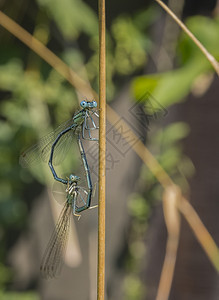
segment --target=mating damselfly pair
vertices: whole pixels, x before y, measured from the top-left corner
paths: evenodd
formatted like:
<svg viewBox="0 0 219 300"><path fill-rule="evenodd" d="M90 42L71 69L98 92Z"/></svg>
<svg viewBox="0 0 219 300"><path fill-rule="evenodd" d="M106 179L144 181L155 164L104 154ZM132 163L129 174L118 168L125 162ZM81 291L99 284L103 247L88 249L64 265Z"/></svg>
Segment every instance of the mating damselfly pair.
<svg viewBox="0 0 219 300"><path fill-rule="evenodd" d="M43 276L47 278L50 277L55 277L60 270L61 266L61 257L62 253L65 249L66 242L68 235L68 231L70 222L70 218L72 213L76 216L80 216L79 213L91 207L91 202L93 189L91 179L90 170L82 142L82 140L97 141L99 140L92 135L92 131L99 129L94 119L99 117L96 107L97 107L97 101L83 101L80 103L81 109L79 112L75 113L72 119L62 124L54 131L40 139L38 143L22 153L20 157L20 163L24 168L37 163L41 160L48 163L55 180L66 185L66 199L65 204L59 217L55 228L44 255L40 269ZM79 185L80 177L74 174L69 175L67 178L62 178L58 176L54 168L54 165L58 165L64 159L74 137L76 138L79 149L81 159L86 178L86 183L87 187L83 187Z"/></svg>

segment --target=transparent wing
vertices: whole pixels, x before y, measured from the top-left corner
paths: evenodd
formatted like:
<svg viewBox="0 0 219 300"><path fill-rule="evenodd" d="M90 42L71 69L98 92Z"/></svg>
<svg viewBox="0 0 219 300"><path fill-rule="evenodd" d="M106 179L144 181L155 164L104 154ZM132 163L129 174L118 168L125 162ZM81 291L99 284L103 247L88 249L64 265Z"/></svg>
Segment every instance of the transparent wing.
<svg viewBox="0 0 219 300"><path fill-rule="evenodd" d="M53 131L48 134L40 139L38 143L29 148L20 155L20 157L19 161L22 167L26 168L32 165L39 163L43 160L44 162L48 162L52 144L53 144L59 133L60 133L67 128L72 125L73 121L72 119L69 120L63 123ZM54 165L58 164L64 159L69 148L74 135L74 129L72 129L61 137L55 148L54 153Z"/></svg>
<svg viewBox="0 0 219 300"><path fill-rule="evenodd" d="M66 186L57 181L53 181L52 189L51 189L54 200L61 205L65 205L64 204L66 201ZM61 175L61 178L66 179L68 178L65 173L65 175Z"/></svg>
<svg viewBox="0 0 219 300"><path fill-rule="evenodd" d="M86 140L89 140L98 141L97 133L97 129L99 129L98 122L99 124L99 116L96 110L94 111L88 111L90 110L86 111L84 119L84 122L82 126L82 138ZM94 137L93 135L94 132Z"/></svg>
<svg viewBox="0 0 219 300"><path fill-rule="evenodd" d="M87 189L81 186L78 186L77 194L77 198L75 199L76 201L75 200L76 208L78 209L82 207L87 204L87 200L88 200L89 193Z"/></svg>
<svg viewBox="0 0 219 300"><path fill-rule="evenodd" d="M62 184L59 183L61 182L54 181L51 189L54 200L61 205L64 205L66 201L66 186ZM84 201L80 199L80 203L85 202L86 204L87 192L88 194L87 182L85 176L82 172L79 172L80 182L80 186L76 186L79 191L81 195L78 199L75 199L75 202L76 206L79 205L79 198L83 197ZM69 177L69 175L65 174L61 174L61 178L66 179L70 178ZM84 189L85 191L85 192L83 191ZM80 190L81 189L83 190Z"/></svg>
<svg viewBox="0 0 219 300"><path fill-rule="evenodd" d="M72 141L74 137L75 128L73 128L62 136L57 143L54 149L53 158L53 165L57 165L61 163L64 159L71 145ZM46 145L41 152L41 156L43 161L46 162L48 162L50 156L52 144L53 144L57 136L55 136L53 141Z"/></svg>
<svg viewBox="0 0 219 300"><path fill-rule="evenodd" d="M87 111L85 123L85 129L88 130L94 130L99 129L99 113L98 115L97 110L92 110L94 111Z"/></svg>
<svg viewBox="0 0 219 300"><path fill-rule="evenodd" d="M60 274L62 265L62 256L65 252L66 246L70 225L70 221L72 209L71 205L67 202L66 203L61 212L55 229L52 235L45 252L40 268L41 273L43 277L47 279L49 278L53 278Z"/></svg>

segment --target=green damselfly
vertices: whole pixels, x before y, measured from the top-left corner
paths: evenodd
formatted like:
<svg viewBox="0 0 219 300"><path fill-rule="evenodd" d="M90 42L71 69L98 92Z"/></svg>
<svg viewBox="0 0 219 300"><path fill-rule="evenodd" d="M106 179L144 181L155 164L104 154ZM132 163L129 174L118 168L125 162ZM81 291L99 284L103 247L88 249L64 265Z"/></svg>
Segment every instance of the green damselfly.
<svg viewBox="0 0 219 300"><path fill-rule="evenodd" d="M87 208L91 208L90 205L92 193L92 187L91 182L88 182L88 188L83 187L79 185L80 177L71 174L67 180L66 197L65 204L61 212L57 222L56 226L48 244L44 254L40 268L41 273L43 277L47 279L56 277L60 274L62 265L62 256L65 252L68 236L70 226L70 222L72 214L78 217L80 217L79 213Z"/></svg>

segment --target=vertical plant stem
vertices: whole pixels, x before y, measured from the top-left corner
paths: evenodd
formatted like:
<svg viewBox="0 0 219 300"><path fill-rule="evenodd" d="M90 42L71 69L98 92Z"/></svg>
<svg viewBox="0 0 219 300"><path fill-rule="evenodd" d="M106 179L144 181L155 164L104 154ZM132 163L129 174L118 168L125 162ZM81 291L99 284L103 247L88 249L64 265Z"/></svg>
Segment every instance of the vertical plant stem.
<svg viewBox="0 0 219 300"><path fill-rule="evenodd" d="M181 217L177 205L177 203L181 201L181 197L182 197L180 188L173 185L165 188L163 195L163 205L164 217L167 229L168 235L167 240L165 257L164 261L157 293L156 300L168 300L170 294L174 273L177 255L177 251L179 243L180 229L180 221Z"/></svg>
<svg viewBox="0 0 219 300"><path fill-rule="evenodd" d="M99 128L100 126L99 135L99 182L98 219L98 276L97 283L98 281L97 290L97 300L104 300L105 282L105 168L106 170L105 163L106 137L106 78L105 39L105 0L99 0L99 64L99 95L100 115L100 119Z"/></svg>

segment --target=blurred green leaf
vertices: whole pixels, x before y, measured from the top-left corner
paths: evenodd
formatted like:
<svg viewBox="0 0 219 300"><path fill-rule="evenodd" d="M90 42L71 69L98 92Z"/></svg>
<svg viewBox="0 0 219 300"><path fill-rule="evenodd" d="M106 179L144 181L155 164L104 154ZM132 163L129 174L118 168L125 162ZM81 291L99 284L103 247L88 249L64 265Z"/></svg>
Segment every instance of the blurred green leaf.
<svg viewBox="0 0 219 300"><path fill-rule="evenodd" d="M5 292L1 291L0 294L1 300L40 300L40 298L37 294L36 292Z"/></svg>
<svg viewBox="0 0 219 300"><path fill-rule="evenodd" d="M94 34L98 34L98 25L97 16L91 8L84 2L80 0L61 0L63 1L55 0L38 0L38 3L47 10L48 14L53 18L61 31L66 38L72 38L74 39L78 37L81 31L86 33L90 35ZM86 18L83 17L86 16Z"/></svg>
<svg viewBox="0 0 219 300"><path fill-rule="evenodd" d="M181 159L182 151L180 147L178 146L173 146L170 148L166 149L166 151L160 155L159 160L160 163L165 170L166 170L170 175L172 171L173 172L180 161Z"/></svg>
<svg viewBox="0 0 219 300"><path fill-rule="evenodd" d="M23 78L24 74L21 61L18 59L14 59L12 58L9 62L2 65L0 65L0 88L4 90L8 90L13 91L17 89L21 83L21 82L19 79Z"/></svg>
<svg viewBox="0 0 219 300"><path fill-rule="evenodd" d="M141 32L135 25L130 17L124 16L125 17L120 17L116 19L112 25L112 33L114 38L116 42L115 54L114 56L116 69L117 69L119 73L124 74L130 74L135 70L143 65L146 61L146 53L144 48L145 39Z"/></svg>
<svg viewBox="0 0 219 300"><path fill-rule="evenodd" d="M1 121L0 122L0 138L1 146L3 142L6 142L12 139L15 133L15 128L14 128L9 124L5 122ZM1 161L1 157L0 155L0 159Z"/></svg>
<svg viewBox="0 0 219 300"><path fill-rule="evenodd" d="M147 92L150 92L157 101L166 107L172 104L183 100L184 97L188 95L194 82L200 74L207 72L213 68L208 61L194 43L184 34L182 34L180 46L180 50L185 63L181 68L163 73L157 74L153 74L137 77L133 81L133 86L132 86L136 99ZM200 40L213 55L217 58L219 58L219 42L218 38L219 27L219 23L218 19L214 20L204 17L193 17L188 20L187 24L189 28Z"/></svg>
<svg viewBox="0 0 219 300"><path fill-rule="evenodd" d="M171 146L176 142L181 139L185 138L189 133L190 130L188 125L186 123L182 122L176 122L174 123L169 125L164 128L166 129L160 129L151 139L151 143L160 144L164 147L166 148Z"/></svg>
<svg viewBox="0 0 219 300"><path fill-rule="evenodd" d="M149 207L147 202L141 195L137 194L133 195L132 196L128 203L128 207L131 215L139 219L146 219L149 213Z"/></svg>
<svg viewBox="0 0 219 300"><path fill-rule="evenodd" d="M134 300L139 299L137 300L143 299L143 295L144 287L142 283L138 277L134 275L130 275L125 278L124 286L126 295L125 294L125 299L130 300Z"/></svg>
<svg viewBox="0 0 219 300"><path fill-rule="evenodd" d="M219 42L218 38L219 26L219 18L213 19L202 16L195 16L187 19L186 24L191 31L197 38L206 48L208 51L218 59L219 57ZM206 59L202 53L190 38L184 33L182 33L179 43L179 52L182 57L183 62L191 61L195 57L200 56L200 59Z"/></svg>
<svg viewBox="0 0 219 300"><path fill-rule="evenodd" d="M0 264L0 298L3 299L1 296L1 290L4 286L11 278L12 276L11 271L8 267L4 266L1 262Z"/></svg>
<svg viewBox="0 0 219 300"><path fill-rule="evenodd" d="M179 102L189 93L191 88L194 81L201 73L209 70L210 66L208 62L203 59L197 58L190 63L182 67L182 68L164 73L153 75L155 74L145 76L137 77L133 82L133 87L135 98L138 99L139 95L144 95L148 90L158 102L165 107L167 107L174 103Z"/></svg>

